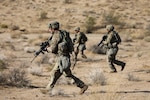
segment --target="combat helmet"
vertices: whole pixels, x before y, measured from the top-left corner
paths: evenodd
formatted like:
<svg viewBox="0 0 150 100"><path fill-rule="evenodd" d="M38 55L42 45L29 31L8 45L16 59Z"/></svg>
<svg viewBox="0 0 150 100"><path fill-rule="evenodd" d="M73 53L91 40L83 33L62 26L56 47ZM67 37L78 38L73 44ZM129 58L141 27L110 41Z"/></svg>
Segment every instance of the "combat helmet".
<svg viewBox="0 0 150 100"><path fill-rule="evenodd" d="M55 21L54 21L49 24L49 28L51 28L55 30L58 30L59 28L59 22Z"/></svg>
<svg viewBox="0 0 150 100"><path fill-rule="evenodd" d="M112 25L107 25L106 28L108 31L113 31L114 30L114 26Z"/></svg>
<svg viewBox="0 0 150 100"><path fill-rule="evenodd" d="M76 31L80 31L80 27L76 27L75 30Z"/></svg>

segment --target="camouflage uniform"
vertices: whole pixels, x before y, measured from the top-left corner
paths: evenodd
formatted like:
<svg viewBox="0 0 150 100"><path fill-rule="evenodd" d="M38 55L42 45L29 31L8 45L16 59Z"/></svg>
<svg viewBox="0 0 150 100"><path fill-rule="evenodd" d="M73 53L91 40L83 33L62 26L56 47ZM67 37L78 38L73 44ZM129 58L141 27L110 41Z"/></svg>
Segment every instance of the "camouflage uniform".
<svg viewBox="0 0 150 100"><path fill-rule="evenodd" d="M51 72L50 76L51 76L49 83L46 88L48 90L52 90L52 89L54 86L56 82L60 77L63 74L65 74L66 77L73 79L75 84L76 84L77 87L81 88L81 90L80 94L84 93L87 89L88 87L89 86L85 85L85 83L73 75L70 69L71 64L70 60L70 56L69 52L61 52L61 50L59 50L59 46L60 42L62 39L62 32L61 34L60 30L56 30L53 32L53 36L50 43L51 48L51 52L58 55L57 57L57 61L54 67Z"/></svg>
<svg viewBox="0 0 150 100"><path fill-rule="evenodd" d="M118 65L122 67L121 70L122 72L125 66L125 63L121 61L117 60L116 61L116 56L119 49L118 46L119 42L118 44L118 39L121 37L119 35L119 34L114 31L114 27L112 25L108 25L106 28L108 31L107 35L106 33L107 38L106 39L103 43L106 45L107 49L107 59L109 66L110 67L112 71L110 72L117 72L116 68L115 68L114 64ZM115 34L117 34L119 37L119 38L117 38ZM121 38L120 41L121 43Z"/></svg>
<svg viewBox="0 0 150 100"><path fill-rule="evenodd" d="M82 39L83 35L86 35L82 32L80 32L80 28L78 26L75 30L76 32L74 40L73 38L74 46L75 57L77 60L77 56L79 52L81 53L82 57L83 58L87 58L85 54L84 55L84 50L86 50L86 43L85 45L86 41L83 41L83 37Z"/></svg>

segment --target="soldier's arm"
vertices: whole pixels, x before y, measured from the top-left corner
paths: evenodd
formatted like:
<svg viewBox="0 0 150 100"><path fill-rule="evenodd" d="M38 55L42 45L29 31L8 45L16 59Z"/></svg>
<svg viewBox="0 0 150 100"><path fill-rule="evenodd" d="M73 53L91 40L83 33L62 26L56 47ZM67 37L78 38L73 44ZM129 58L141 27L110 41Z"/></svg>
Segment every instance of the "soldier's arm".
<svg viewBox="0 0 150 100"><path fill-rule="evenodd" d="M103 43L106 45L110 44L111 38L112 40L113 34L111 32L108 36L107 34L107 38Z"/></svg>
<svg viewBox="0 0 150 100"><path fill-rule="evenodd" d="M61 34L58 33L54 34L52 38L50 44L51 42L50 46L51 44L51 52L56 54L58 50L58 44L60 40L60 35Z"/></svg>
<svg viewBox="0 0 150 100"><path fill-rule="evenodd" d="M76 38L75 44L80 43L81 39L81 34L78 34Z"/></svg>

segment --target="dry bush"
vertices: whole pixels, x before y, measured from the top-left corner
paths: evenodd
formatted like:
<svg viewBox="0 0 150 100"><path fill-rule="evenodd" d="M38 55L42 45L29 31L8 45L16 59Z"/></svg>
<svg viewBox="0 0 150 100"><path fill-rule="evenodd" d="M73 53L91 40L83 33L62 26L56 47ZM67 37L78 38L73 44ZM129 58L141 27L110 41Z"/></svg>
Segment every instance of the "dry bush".
<svg viewBox="0 0 150 100"><path fill-rule="evenodd" d="M70 85L74 83L74 81L72 79L68 78L63 75L58 79L57 84L62 85Z"/></svg>
<svg viewBox="0 0 150 100"><path fill-rule="evenodd" d="M140 81L140 79L132 74L130 72L128 75L128 80L131 81Z"/></svg>
<svg viewBox="0 0 150 100"><path fill-rule="evenodd" d="M8 28L8 25L4 24L2 24L1 23L0 28Z"/></svg>
<svg viewBox="0 0 150 100"><path fill-rule="evenodd" d="M33 75L40 76L41 76L43 72L42 67L41 67L35 66L37 67L32 67L28 69L29 73Z"/></svg>
<svg viewBox="0 0 150 100"><path fill-rule="evenodd" d="M22 70L15 68L16 69L8 70L8 72L4 72L0 74L0 80L2 80L4 81L0 81L1 86L2 85L5 85L19 87L28 87L30 83L31 82L27 79L26 72L23 70Z"/></svg>
<svg viewBox="0 0 150 100"><path fill-rule="evenodd" d="M9 28L14 31L15 30L19 30L19 26L13 25Z"/></svg>
<svg viewBox="0 0 150 100"><path fill-rule="evenodd" d="M106 85L106 78L101 70L93 69L95 70L92 70L89 74L89 79L90 81L89 80L90 84L95 84Z"/></svg>
<svg viewBox="0 0 150 100"><path fill-rule="evenodd" d="M72 2L72 0L63 0L62 3L67 4L73 3Z"/></svg>
<svg viewBox="0 0 150 100"><path fill-rule="evenodd" d="M21 36L20 32L14 32L16 33L11 33L11 38L16 39L16 38L20 38Z"/></svg>
<svg viewBox="0 0 150 100"><path fill-rule="evenodd" d="M131 34L131 37L134 39L143 39L145 37L143 33L137 33L139 32Z"/></svg>
<svg viewBox="0 0 150 100"><path fill-rule="evenodd" d="M125 35L122 35L122 41L125 42L132 42L133 41L131 35L130 34L123 33L121 33Z"/></svg>
<svg viewBox="0 0 150 100"><path fill-rule="evenodd" d="M126 23L119 21L121 20L121 16L119 15L114 15L116 14L112 11L111 11L107 13L104 13L102 16L104 24L111 24L116 25L120 25L120 28L122 25L122 28L125 24Z"/></svg>
<svg viewBox="0 0 150 100"><path fill-rule="evenodd" d="M56 89L52 91L51 96L63 96L64 94L64 90L62 89Z"/></svg>
<svg viewBox="0 0 150 100"><path fill-rule="evenodd" d="M92 52L98 54L106 54L106 49L104 45L101 46L93 45L88 49Z"/></svg>
<svg viewBox="0 0 150 100"><path fill-rule="evenodd" d="M48 18L47 15L48 13L44 11L43 10L40 14L40 20L43 20Z"/></svg>
<svg viewBox="0 0 150 100"><path fill-rule="evenodd" d="M87 17L84 25L85 27L86 34L87 33L91 33L94 29L94 25L96 24L95 19L94 17Z"/></svg>
<svg viewBox="0 0 150 100"><path fill-rule="evenodd" d="M7 69L7 65L5 61L1 60L0 61L0 71L4 71L2 70Z"/></svg>
<svg viewBox="0 0 150 100"><path fill-rule="evenodd" d="M147 42L150 42L150 36L146 37L143 39Z"/></svg>

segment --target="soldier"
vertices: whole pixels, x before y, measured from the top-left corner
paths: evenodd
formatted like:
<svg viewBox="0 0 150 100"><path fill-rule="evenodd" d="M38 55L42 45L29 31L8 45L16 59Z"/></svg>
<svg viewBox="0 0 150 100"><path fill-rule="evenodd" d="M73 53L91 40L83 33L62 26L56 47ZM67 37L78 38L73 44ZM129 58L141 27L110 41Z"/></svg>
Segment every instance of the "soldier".
<svg viewBox="0 0 150 100"><path fill-rule="evenodd" d="M59 22L55 21L51 23L50 23L49 27L49 31L53 34L53 36L50 43L51 48L51 52L57 55L58 55L58 57L55 65L51 72L51 77L49 83L46 88L47 92L50 92L50 94L52 90L55 85L55 84L62 74L65 74L65 76L74 80L75 85L81 89L80 94L83 94L88 88L88 86L82 81L78 78L73 75L70 69L71 64L70 59L70 53L74 50L70 50L73 48L70 48L70 49L66 47L66 48L63 48L64 49L66 50L61 50L63 49L61 48L66 46L63 45L66 44L62 42L64 38L63 39L64 34L62 30L59 30ZM68 33L68 37L71 39L69 35Z"/></svg>
<svg viewBox="0 0 150 100"><path fill-rule="evenodd" d="M76 27L78 28L75 28L75 34L76 32L75 37L73 40L74 44L75 51L74 49L75 54L75 58L77 61L77 56L80 51L82 58L87 58L85 54L84 55L84 50L86 50L86 44L85 44L87 40L87 36L82 32L80 32L80 27Z"/></svg>
<svg viewBox="0 0 150 100"><path fill-rule="evenodd" d="M104 39L103 44L106 46L107 50L107 59L109 66L111 69L110 73L111 72L112 73L116 73L117 71L114 65L115 64L121 66L121 71L123 71L125 66L125 63L121 61L117 60L116 61L116 57L118 50L119 50L118 45L119 44L121 43L121 39L119 35L115 30L114 32L114 26L112 25L108 25L106 26L107 32L108 33L103 36L103 41Z"/></svg>

